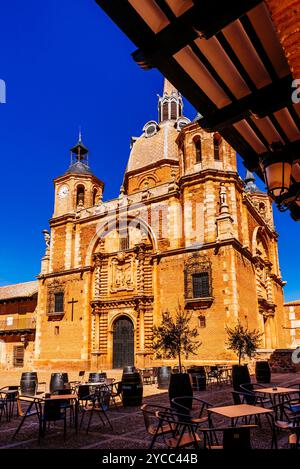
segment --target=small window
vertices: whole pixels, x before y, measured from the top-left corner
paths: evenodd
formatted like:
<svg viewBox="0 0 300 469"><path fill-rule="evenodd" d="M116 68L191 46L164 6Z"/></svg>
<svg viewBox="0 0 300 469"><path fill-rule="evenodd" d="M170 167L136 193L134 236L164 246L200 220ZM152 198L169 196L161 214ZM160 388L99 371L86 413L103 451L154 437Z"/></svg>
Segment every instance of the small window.
<svg viewBox="0 0 300 469"><path fill-rule="evenodd" d="M94 189L93 194L93 206L95 206L97 201L98 192L97 189Z"/></svg>
<svg viewBox="0 0 300 469"><path fill-rule="evenodd" d="M24 365L24 347L22 346L14 346L13 349L13 363L14 367L23 367Z"/></svg>
<svg viewBox="0 0 300 469"><path fill-rule="evenodd" d="M177 103L175 101L171 101L171 119L177 119Z"/></svg>
<svg viewBox="0 0 300 469"><path fill-rule="evenodd" d="M206 317L204 315L200 315L199 318L199 327L201 328L205 328L206 326Z"/></svg>
<svg viewBox="0 0 300 469"><path fill-rule="evenodd" d="M54 334L55 336L59 335L59 326L55 326L54 329Z"/></svg>
<svg viewBox="0 0 300 469"><path fill-rule="evenodd" d="M82 205L83 207L84 203L85 190L84 186L81 185L77 187L77 197L76 202L77 206L80 205Z"/></svg>
<svg viewBox="0 0 300 469"><path fill-rule="evenodd" d="M202 272L194 274L193 273L192 279L193 277L193 297L196 298L210 297L209 280L209 276L208 272Z"/></svg>
<svg viewBox="0 0 300 469"><path fill-rule="evenodd" d="M56 313L60 313L64 312L64 293L62 292L58 292L54 294L55 303L54 306L55 306L54 311Z"/></svg>
<svg viewBox="0 0 300 469"><path fill-rule="evenodd" d="M218 161L219 159L220 161L220 152L221 138L219 134L214 134L213 140L214 154L214 160Z"/></svg>
<svg viewBox="0 0 300 469"><path fill-rule="evenodd" d="M119 247L120 251L123 251L129 249L129 236L124 234L122 235L120 235L119 242Z"/></svg>
<svg viewBox="0 0 300 469"><path fill-rule="evenodd" d="M196 163L200 163L202 159L202 155L201 140L200 136L196 136L193 141L195 141L194 142L196 157L195 159Z"/></svg>

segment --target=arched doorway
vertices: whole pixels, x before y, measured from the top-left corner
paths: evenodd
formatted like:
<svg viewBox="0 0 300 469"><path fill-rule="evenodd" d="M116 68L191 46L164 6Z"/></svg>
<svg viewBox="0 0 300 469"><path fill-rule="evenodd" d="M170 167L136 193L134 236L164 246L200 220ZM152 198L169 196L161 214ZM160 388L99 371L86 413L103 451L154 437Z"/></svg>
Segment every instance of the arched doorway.
<svg viewBox="0 0 300 469"><path fill-rule="evenodd" d="M122 368L125 366L130 366L134 365L134 329L132 321L128 317L122 316L115 321L113 331L113 368Z"/></svg>

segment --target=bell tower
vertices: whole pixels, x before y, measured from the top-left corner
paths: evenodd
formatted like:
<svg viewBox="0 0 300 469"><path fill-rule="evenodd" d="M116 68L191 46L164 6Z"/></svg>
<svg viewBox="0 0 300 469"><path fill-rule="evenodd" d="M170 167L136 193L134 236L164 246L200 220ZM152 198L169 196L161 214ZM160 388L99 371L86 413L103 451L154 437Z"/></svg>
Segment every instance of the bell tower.
<svg viewBox="0 0 300 469"><path fill-rule="evenodd" d="M71 149L71 161L68 169L65 174L59 177L54 180L55 192L55 198L53 218L59 217L79 211L85 208L88 208L101 203L104 186L103 182L94 176L89 166L89 150L83 143L80 131L78 141Z"/></svg>

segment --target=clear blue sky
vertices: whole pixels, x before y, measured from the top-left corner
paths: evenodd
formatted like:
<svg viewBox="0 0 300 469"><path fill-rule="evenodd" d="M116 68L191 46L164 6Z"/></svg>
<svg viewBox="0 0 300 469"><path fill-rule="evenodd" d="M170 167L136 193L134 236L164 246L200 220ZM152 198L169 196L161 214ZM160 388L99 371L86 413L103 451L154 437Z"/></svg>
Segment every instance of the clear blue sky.
<svg viewBox="0 0 300 469"><path fill-rule="evenodd" d="M41 231L46 228L53 209L53 179L65 171L69 163L69 149L76 142L79 124L82 128L84 141L90 150L90 162L94 173L106 183L105 200L118 195L129 152L130 135L140 135L144 122L157 117L157 93L161 93L163 79L158 71L143 72L132 60L129 54L136 48L102 11L93 0L50 0L42 2L35 0L12 0L1 3L1 26L0 33L1 55L0 79L5 80L7 85L7 103L0 106L1 178L0 192L1 214L0 247L0 285L34 279L40 269L40 259L44 251L44 241ZM275 223L280 236L279 244L281 269L286 282L285 295L287 300L300 298L299 275L299 245L300 223L293 222L288 214L280 214L275 208ZM186 102L185 113L190 118L194 117L194 109ZM242 177L245 172L240 164Z"/></svg>

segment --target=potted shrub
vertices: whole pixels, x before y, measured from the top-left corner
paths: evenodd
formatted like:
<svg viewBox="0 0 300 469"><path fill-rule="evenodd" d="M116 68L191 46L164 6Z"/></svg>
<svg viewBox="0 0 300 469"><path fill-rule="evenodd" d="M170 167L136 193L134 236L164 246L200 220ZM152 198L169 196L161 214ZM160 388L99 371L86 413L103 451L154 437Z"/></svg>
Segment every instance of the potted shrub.
<svg viewBox="0 0 300 469"><path fill-rule="evenodd" d="M241 390L240 385L242 384L251 383L250 375L249 373L247 364L242 365L241 360L246 357L251 358L255 355L256 351L260 344L262 335L264 335L257 330L249 330L247 326L243 326L239 321L234 328L226 327L227 336L228 336L226 344L228 349L234 351L238 357L238 365L232 365L232 381L234 390L239 391Z"/></svg>
<svg viewBox="0 0 300 469"><path fill-rule="evenodd" d="M170 402L174 397L185 396L192 396L193 392L190 378L188 373L183 373L182 366L182 358L185 357L187 359L190 354L196 354L196 351L201 344L201 342L197 340L198 334L197 328L191 328L190 325L192 314L184 311L179 306L173 318L168 311L163 313L161 325L153 327L153 348L157 359L178 359L179 372L171 373L169 387L169 394ZM191 401L184 403L190 407Z"/></svg>

